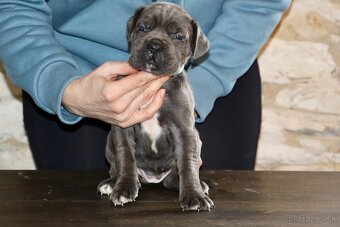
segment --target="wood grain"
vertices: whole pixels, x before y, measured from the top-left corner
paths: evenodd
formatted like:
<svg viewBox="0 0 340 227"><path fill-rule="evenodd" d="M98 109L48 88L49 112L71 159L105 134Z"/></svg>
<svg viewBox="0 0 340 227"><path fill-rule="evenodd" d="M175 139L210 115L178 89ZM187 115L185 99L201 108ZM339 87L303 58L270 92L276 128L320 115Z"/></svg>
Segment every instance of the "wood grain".
<svg viewBox="0 0 340 227"><path fill-rule="evenodd" d="M224 226L238 225L243 226L251 225L264 226L304 225L317 224L324 226L340 226L340 173L336 172L274 172L210 171L201 173L202 178L211 179L218 183L210 192L211 197L214 201L216 207L210 212L182 212L177 201L178 193L174 191L170 191L156 185L143 185L136 202L127 204L123 207L114 207L107 196L100 196L96 191L97 184L108 176L101 172L40 171L0 171L0 226L77 226L81 225L90 226L126 225L131 226Z"/></svg>

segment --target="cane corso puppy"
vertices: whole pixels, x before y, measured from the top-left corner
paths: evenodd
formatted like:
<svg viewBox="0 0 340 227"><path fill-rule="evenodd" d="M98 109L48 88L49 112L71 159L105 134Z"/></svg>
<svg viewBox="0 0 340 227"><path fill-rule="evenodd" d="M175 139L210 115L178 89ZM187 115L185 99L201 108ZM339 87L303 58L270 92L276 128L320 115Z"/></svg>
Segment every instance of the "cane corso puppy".
<svg viewBox="0 0 340 227"><path fill-rule="evenodd" d="M184 69L189 60L194 60L202 56L208 51L209 45L208 41L198 25L188 13L178 6L170 3L155 3L138 9L128 22L127 32L130 54L129 63L137 69L149 72L155 75L173 75L163 86L166 90L163 105L153 118L142 123L128 128L123 128L113 125L107 140L106 155L107 159L110 164L110 178L99 183L98 190L103 194L108 194L115 205L120 205L136 200L141 183L162 183L166 188L178 190L180 206L184 210L210 210L214 205L208 194L209 186L199 178L199 162L201 143L198 133L195 128L194 105L192 93L187 80L187 76Z"/></svg>

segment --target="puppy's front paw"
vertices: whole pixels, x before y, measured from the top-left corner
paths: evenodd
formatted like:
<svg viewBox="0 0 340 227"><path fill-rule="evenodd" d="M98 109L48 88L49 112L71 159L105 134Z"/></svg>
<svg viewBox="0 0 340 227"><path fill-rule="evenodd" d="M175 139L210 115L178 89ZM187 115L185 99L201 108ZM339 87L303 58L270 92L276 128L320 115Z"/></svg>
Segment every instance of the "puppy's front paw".
<svg viewBox="0 0 340 227"><path fill-rule="evenodd" d="M186 210L191 210L204 211L208 210L209 211L214 207L214 203L213 202L208 196L203 193L199 193L201 194L191 194L193 195L187 194L189 195L183 196L180 200L180 205L183 211Z"/></svg>
<svg viewBox="0 0 340 227"><path fill-rule="evenodd" d="M112 191L110 195L110 199L116 207L117 204L118 205L122 205L122 206L126 203L134 201L137 198L140 185L139 181L138 180L134 182L128 181L123 181L116 184Z"/></svg>

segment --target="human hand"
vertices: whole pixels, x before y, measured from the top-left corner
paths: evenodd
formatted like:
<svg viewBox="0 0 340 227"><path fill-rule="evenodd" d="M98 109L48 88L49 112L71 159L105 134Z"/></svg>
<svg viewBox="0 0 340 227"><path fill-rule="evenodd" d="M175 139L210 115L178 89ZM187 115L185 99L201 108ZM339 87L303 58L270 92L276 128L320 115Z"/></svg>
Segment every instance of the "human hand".
<svg viewBox="0 0 340 227"><path fill-rule="evenodd" d="M200 156L198 162L199 168L202 166L203 162Z"/></svg>
<svg viewBox="0 0 340 227"><path fill-rule="evenodd" d="M63 106L71 112L78 115L93 118L99 119L105 122L125 128L149 119L159 110L162 105L165 92L161 87L169 78L169 76L155 76L149 73L137 70L133 68L126 62L106 62L84 77L73 81L66 87L63 97ZM127 75L123 79L117 80L118 75Z"/></svg>

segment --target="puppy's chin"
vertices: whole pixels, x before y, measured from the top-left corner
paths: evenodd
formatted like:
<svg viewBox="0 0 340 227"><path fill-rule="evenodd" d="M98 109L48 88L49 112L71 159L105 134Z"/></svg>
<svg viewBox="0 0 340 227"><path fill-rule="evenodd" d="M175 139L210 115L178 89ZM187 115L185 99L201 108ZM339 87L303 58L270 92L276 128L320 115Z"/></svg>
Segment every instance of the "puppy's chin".
<svg viewBox="0 0 340 227"><path fill-rule="evenodd" d="M180 74L183 70L183 68L182 67L178 67L174 69L169 68L162 66L164 67L159 66L157 63L150 61L144 61L138 62L140 61L135 61L133 57L130 57L129 60L129 64L134 68L138 70L145 71L153 74L157 76L164 75L176 75Z"/></svg>
<svg viewBox="0 0 340 227"><path fill-rule="evenodd" d="M142 70L153 74L156 75L160 75L165 74L160 68L158 65L152 62L147 62L143 64L142 65Z"/></svg>

